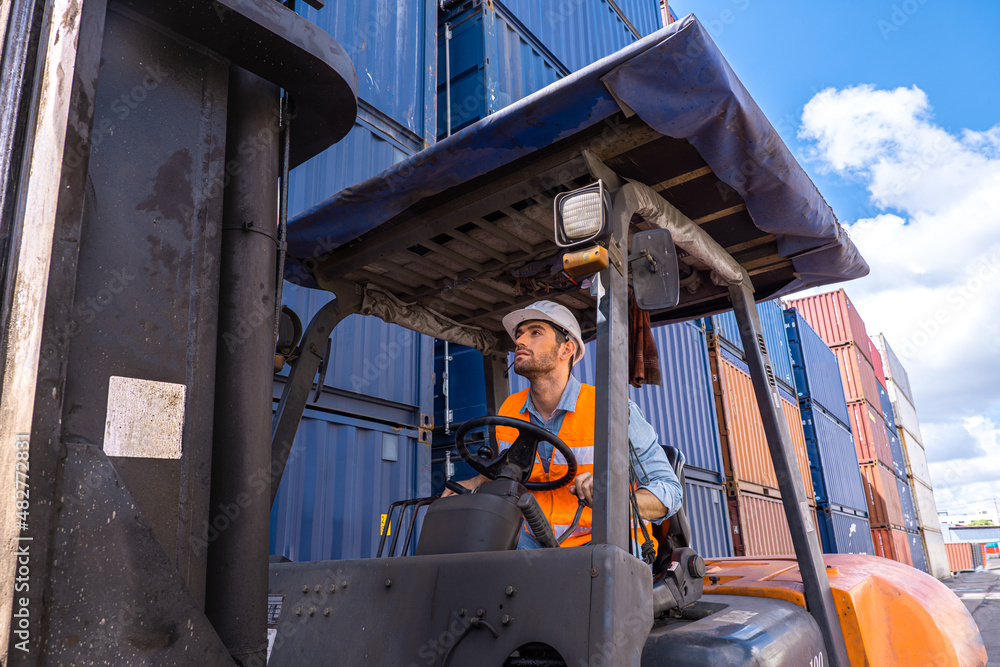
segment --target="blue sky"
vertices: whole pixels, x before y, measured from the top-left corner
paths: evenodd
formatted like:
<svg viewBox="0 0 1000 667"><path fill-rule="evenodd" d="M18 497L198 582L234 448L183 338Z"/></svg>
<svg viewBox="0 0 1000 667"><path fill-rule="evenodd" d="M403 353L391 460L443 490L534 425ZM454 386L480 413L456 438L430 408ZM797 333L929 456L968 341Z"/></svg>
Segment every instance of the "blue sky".
<svg viewBox="0 0 1000 667"><path fill-rule="evenodd" d="M670 5L679 16L693 12L707 28L739 77L814 181L872 267L868 277L843 285L863 316L871 334L883 331L909 371L939 509L954 511L993 507L992 496L1000 496L1000 295L1000 38L1000 1L950 2L935 0L819 2L815 1L691 0Z"/></svg>

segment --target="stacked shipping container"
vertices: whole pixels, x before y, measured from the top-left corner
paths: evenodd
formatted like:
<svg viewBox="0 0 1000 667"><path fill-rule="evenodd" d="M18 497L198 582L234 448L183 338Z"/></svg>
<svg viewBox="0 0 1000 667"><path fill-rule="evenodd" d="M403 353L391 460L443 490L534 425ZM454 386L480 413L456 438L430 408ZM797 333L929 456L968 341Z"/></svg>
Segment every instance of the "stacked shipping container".
<svg viewBox="0 0 1000 667"><path fill-rule="evenodd" d="M795 382L817 503L817 513L824 550L829 553L874 553L868 516L866 496L859 469L855 445L850 430L850 417L841 382L837 358L796 310L784 310L785 331L791 352Z"/></svg>
<svg viewBox="0 0 1000 667"><path fill-rule="evenodd" d="M430 493L430 429L433 425L433 340L373 318L353 316L341 323L332 334L332 354L323 384L314 394L302 421L271 513L271 552L299 561L373 556L378 539L381 513L394 501ZM389 12L376 0L353 0L316 10L302 5L302 14L335 37L350 55L358 76L359 113L353 129L343 140L294 170L289 180L289 215L296 215L350 185L368 179L433 141L435 128L436 48L437 8L434 2L400 4ZM282 300L300 316L304 326L333 295L285 283ZM285 378L278 377L273 391L279 397Z"/></svg>
<svg viewBox="0 0 1000 667"><path fill-rule="evenodd" d="M778 486L734 314L729 312L710 318L709 346L718 415L734 550L735 554L753 556L794 552ZM797 464L810 505L815 503L814 491L801 415L796 397L789 344L784 334L784 321L780 306L775 300L757 304L765 341L778 384L782 407L796 453Z"/></svg>
<svg viewBox="0 0 1000 667"><path fill-rule="evenodd" d="M835 354L841 375L856 452L866 497L874 547L876 554L912 564L899 485L897 484L889 432L883 415L878 378L881 374L881 360L875 355L864 322L843 289L790 301L789 306L797 311Z"/></svg>
<svg viewBox="0 0 1000 667"><path fill-rule="evenodd" d="M948 556L946 551L933 494L930 476L908 375L901 362L884 337L879 335L878 348L884 361L886 400L892 407L893 419L892 426L900 454L904 457L905 480L912 495L916 527L923 548L922 555L928 572L939 578L949 575Z"/></svg>

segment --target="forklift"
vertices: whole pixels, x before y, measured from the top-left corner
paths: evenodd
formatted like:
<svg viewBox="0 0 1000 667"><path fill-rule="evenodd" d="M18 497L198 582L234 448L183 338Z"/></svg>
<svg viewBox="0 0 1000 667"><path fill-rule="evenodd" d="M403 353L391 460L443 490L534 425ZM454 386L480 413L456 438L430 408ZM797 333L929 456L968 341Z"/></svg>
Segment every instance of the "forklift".
<svg viewBox="0 0 1000 667"><path fill-rule="evenodd" d="M357 114L356 73L338 42L275 0L27 0L0 10L3 50L0 147L0 260L3 372L0 390L0 484L8 498L2 521L0 620L4 664L253 665L918 665L985 665L986 655L978 630L962 604L938 581L905 565L872 557L822 554L781 409L754 302L866 274L868 266L695 17L689 16L288 220L288 172L347 135ZM268 563L268 515L320 365L337 363L325 344L337 324L353 313L368 315L483 352L489 413L458 432L463 459L490 479L477 494L402 500L395 535L401 555L359 560ZM694 551L683 508L661 530L651 566L630 550L626 356L630 292L656 325L735 310L796 553L765 558L704 559ZM494 416L507 393L507 352L500 317L542 297L570 307L596 345L595 493L591 544L563 549L531 501L530 467L539 441L566 448L554 435L522 423L512 448L468 447L471 429L511 425ZM282 279L337 295L304 327L280 304ZM550 548L518 552L515 541L525 520ZM290 361L291 371L276 407L271 396L274 369ZM683 481L683 443L671 443L670 460Z"/></svg>

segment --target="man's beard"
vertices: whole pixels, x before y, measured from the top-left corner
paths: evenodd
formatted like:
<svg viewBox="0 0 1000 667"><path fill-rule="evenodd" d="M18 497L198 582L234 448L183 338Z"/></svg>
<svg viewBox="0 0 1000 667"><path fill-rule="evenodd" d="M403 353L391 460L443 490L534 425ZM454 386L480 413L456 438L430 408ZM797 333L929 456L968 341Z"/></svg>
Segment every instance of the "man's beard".
<svg viewBox="0 0 1000 667"><path fill-rule="evenodd" d="M558 355L558 346L557 348L548 351L538 352L526 351L527 357L519 359L515 357L515 360L513 368L514 372L530 381L537 377L545 374L551 371L557 367L559 362Z"/></svg>

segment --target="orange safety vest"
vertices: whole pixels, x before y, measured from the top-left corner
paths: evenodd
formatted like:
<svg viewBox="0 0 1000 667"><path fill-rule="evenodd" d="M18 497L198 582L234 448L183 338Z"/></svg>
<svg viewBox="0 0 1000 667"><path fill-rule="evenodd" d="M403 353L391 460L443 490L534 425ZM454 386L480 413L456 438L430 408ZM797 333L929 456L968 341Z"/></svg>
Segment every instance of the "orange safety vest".
<svg viewBox="0 0 1000 667"><path fill-rule="evenodd" d="M596 392L593 386L582 383L575 410L566 413L557 436L572 449L577 461L577 475L587 472L593 473ZM567 486L549 491L532 491L553 529L554 535L558 539L572 523L579 505L579 499ZM546 482L560 478L567 472L568 466L564 457L558 450L553 450L553 456L546 473L538 453L529 480L533 482ZM522 412L528 397L529 388L507 397L499 411L499 416L511 417L530 422L530 414L526 411ZM567 547L587 544L591 542L592 510L587 506L583 511L577 529L560 545ZM517 430L507 427L496 427L497 440L503 443L513 443L517 436ZM643 542L641 531L636 526L633 530L633 537L639 545Z"/></svg>

